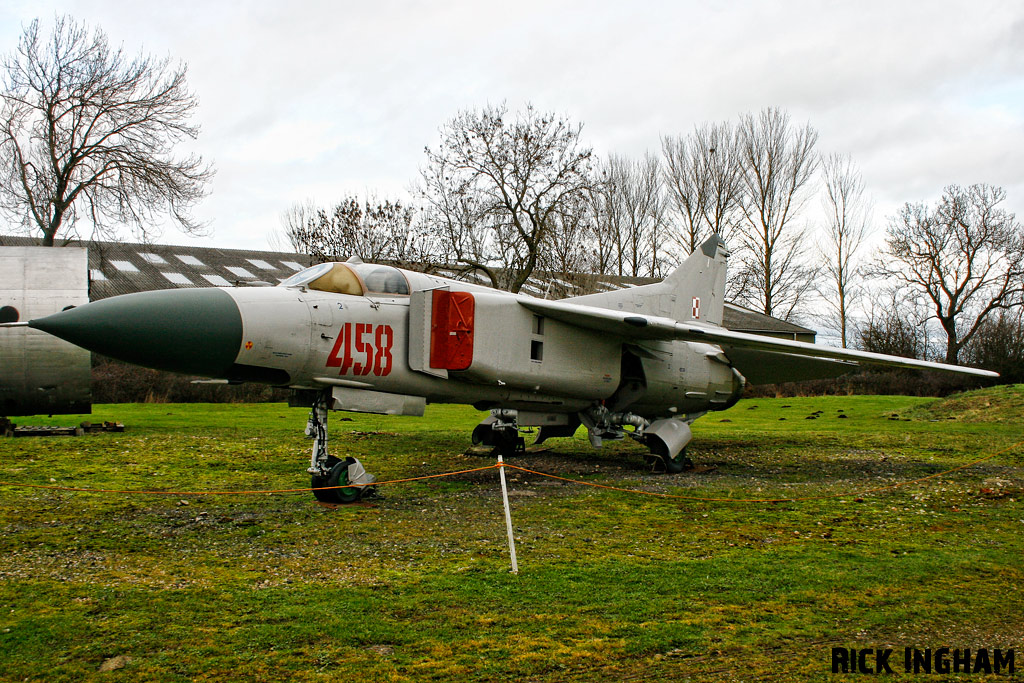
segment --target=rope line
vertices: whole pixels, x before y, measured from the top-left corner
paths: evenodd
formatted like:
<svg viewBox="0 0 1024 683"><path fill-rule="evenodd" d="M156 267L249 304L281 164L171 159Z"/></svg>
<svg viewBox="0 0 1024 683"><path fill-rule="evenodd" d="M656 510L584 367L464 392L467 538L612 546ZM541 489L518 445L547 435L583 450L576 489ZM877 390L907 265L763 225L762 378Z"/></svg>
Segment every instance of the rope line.
<svg viewBox="0 0 1024 683"><path fill-rule="evenodd" d="M560 476L506 463L498 463L481 467L443 473L376 482L369 484L352 484L341 486L263 490L176 491L118 489L99 489L0 481L0 486L74 492L105 494L129 494L179 496L244 495L302 493L404 483L475 473L503 467L546 478L589 487L668 499L704 502L735 503L768 503L797 502L851 497L891 490L945 476L971 467L1013 450L1022 445L1024 441L1019 441L1000 450L947 470L910 480L864 489L854 493L826 494L812 496L773 498L732 498L689 496L646 491L589 482Z"/></svg>
<svg viewBox="0 0 1024 683"><path fill-rule="evenodd" d="M0 486L6 486L63 491L110 494L133 494L185 496L275 494L290 493L303 493L326 490L333 490L402 483L446 477L495 469L500 466L496 464L483 467L423 476L384 481L377 481L370 484L352 484L340 486L267 490L233 490L211 491L175 491L99 489L23 483L0 481Z"/></svg>

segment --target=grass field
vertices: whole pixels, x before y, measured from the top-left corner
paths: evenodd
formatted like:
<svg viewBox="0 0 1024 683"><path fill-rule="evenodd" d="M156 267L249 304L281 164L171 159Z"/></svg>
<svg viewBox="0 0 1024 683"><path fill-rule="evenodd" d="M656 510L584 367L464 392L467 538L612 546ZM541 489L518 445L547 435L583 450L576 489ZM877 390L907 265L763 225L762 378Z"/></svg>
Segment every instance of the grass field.
<svg viewBox="0 0 1024 683"><path fill-rule="evenodd" d="M937 401L903 397L757 398L697 421L690 453L699 468L675 477L647 473L639 446L622 442L593 452L581 434L513 461L529 468L600 484L700 498L835 497L785 503L744 503L667 499L579 486L510 471L510 491L521 573L510 575L497 470L387 487L372 505L325 509L305 494L194 497L79 493L0 486L0 680L308 681L829 680L831 647L1016 648L1017 666L1024 669L1024 446L956 473L889 491L861 495L860 491L942 472L1024 439L1024 384ZM95 488L180 490L277 489L307 486L308 441L301 436L306 411L278 405L143 405L97 405L90 420L123 420L125 433L0 440L0 480ZM332 414L332 452L357 456L381 481L491 465L492 461L465 453L479 413L465 407L431 406L424 419ZM21 424L73 424L84 417L18 419ZM100 674L104 663L125 666Z"/></svg>

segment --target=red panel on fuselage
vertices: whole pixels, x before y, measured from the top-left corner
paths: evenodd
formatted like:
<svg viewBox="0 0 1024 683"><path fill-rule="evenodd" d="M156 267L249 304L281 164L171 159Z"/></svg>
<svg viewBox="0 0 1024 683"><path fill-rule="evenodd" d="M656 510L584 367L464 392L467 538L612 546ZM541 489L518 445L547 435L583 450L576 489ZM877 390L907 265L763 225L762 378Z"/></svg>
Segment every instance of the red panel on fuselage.
<svg viewBox="0 0 1024 683"><path fill-rule="evenodd" d="M446 290L433 290L432 297L430 367L440 369L465 370L473 363L473 334L475 303L472 293L465 292L454 292Z"/></svg>

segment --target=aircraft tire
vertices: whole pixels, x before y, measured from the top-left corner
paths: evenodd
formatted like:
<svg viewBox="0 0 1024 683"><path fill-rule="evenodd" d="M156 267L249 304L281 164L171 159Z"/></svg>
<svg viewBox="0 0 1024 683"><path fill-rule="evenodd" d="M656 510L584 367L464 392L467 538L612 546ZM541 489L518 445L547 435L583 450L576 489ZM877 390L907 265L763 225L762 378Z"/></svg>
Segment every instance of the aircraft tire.
<svg viewBox="0 0 1024 683"><path fill-rule="evenodd" d="M685 456L686 452L684 451L674 458L663 456L662 459L665 463L665 474L678 474L686 469L686 464L689 459Z"/></svg>
<svg viewBox="0 0 1024 683"><path fill-rule="evenodd" d="M333 466L328 477L328 482L327 486L343 486L349 483L348 476L348 469L353 460L348 458L339 462ZM334 489L327 492L335 494L335 503L351 503L357 501L361 496L362 490L358 488L345 488L341 489Z"/></svg>
<svg viewBox="0 0 1024 683"><path fill-rule="evenodd" d="M514 437L503 440L497 445L495 450L504 457L512 457L525 454L525 439L517 434Z"/></svg>
<svg viewBox="0 0 1024 683"><path fill-rule="evenodd" d="M661 456L665 466L665 472L668 474L678 474L688 469L692 468L692 462L686 455L686 451L684 448L675 458L671 458L666 455Z"/></svg>
<svg viewBox="0 0 1024 683"><path fill-rule="evenodd" d="M662 472L666 474L678 474L693 467L692 462L686 454L686 447L673 458L669 454L667 445L658 437L649 437L647 443L650 450L650 455L646 456L648 463L652 465L652 472Z"/></svg>
<svg viewBox="0 0 1024 683"><path fill-rule="evenodd" d="M311 480L311 488L317 489L323 487L336 486L340 484L331 482L331 478L337 465L345 462L333 456L328 455L327 459L328 475L312 475ZM352 491L352 489L336 489L334 490L317 490L313 491L314 496L318 502L334 504L344 502L339 499L338 494Z"/></svg>

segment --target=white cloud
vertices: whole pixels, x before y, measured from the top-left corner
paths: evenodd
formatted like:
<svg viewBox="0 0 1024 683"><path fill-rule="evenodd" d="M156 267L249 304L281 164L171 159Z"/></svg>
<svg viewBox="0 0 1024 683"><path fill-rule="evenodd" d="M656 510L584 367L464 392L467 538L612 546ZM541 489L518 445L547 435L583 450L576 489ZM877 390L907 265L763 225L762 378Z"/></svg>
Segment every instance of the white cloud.
<svg viewBox="0 0 1024 683"><path fill-rule="evenodd" d="M28 1L0 8L0 37L6 50L13 47L22 23L62 11L103 27L115 42L188 62L191 85L202 102L196 118L204 130L194 148L216 164L219 174L199 213L214 223L213 244L259 247L288 204L309 196L328 203L347 191L398 194L416 177L424 146L435 142L437 128L461 108L505 101L515 108L527 100L585 122L584 134L599 152L635 154L659 148L659 135L685 132L704 120L733 119L739 113L778 105L821 130L820 150L850 153L861 166L882 216L905 201L933 200L948 183L992 182L1006 187L1013 208L1024 215L1024 169L1015 158L1024 141L1024 7L992 0L973 1L822 3L816 0L714 2L604 2L523 0L513 6L457 0L442 2L198 2L153 3L106 0Z"/></svg>

